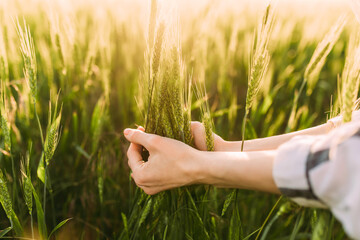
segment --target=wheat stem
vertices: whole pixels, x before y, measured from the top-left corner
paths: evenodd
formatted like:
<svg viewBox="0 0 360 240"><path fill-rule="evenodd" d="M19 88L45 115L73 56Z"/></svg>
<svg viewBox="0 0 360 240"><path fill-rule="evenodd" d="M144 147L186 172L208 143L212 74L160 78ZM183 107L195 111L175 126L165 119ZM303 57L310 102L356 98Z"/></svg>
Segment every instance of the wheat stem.
<svg viewBox="0 0 360 240"><path fill-rule="evenodd" d="M246 123L248 115L248 111L246 111L244 115L242 127L242 141L241 148L241 152L243 151L245 139Z"/></svg>
<svg viewBox="0 0 360 240"><path fill-rule="evenodd" d="M34 215L30 214L31 225L32 239L36 239L34 237L34 231L33 220L33 216Z"/></svg>
<svg viewBox="0 0 360 240"><path fill-rule="evenodd" d="M154 35L156 23L157 7L157 0L151 0L151 8L149 22L148 42L149 51L151 54L151 50L153 46L154 40ZM150 57L150 54L149 55Z"/></svg>
<svg viewBox="0 0 360 240"><path fill-rule="evenodd" d="M43 206L44 218L46 218L46 193L47 177L47 164L46 164L44 159L43 158L45 171L44 177L44 181L43 196Z"/></svg>
<svg viewBox="0 0 360 240"><path fill-rule="evenodd" d="M44 146L44 140L43 133L39 117L37 113L36 106L36 102L34 102L34 114L35 114L38 125L39 130L41 138L42 146Z"/></svg>
<svg viewBox="0 0 360 240"><path fill-rule="evenodd" d="M54 199L53 195L53 191L51 181L50 174L48 177L49 192L50 194L51 208L52 214L52 218L53 226L56 226L55 211ZM56 239L56 237L54 234L54 238Z"/></svg>
<svg viewBox="0 0 360 240"><path fill-rule="evenodd" d="M268 221L273 212L281 200L282 198L282 196L280 196L275 204L270 211L265 220L260 228L260 229L255 239L256 240L258 239L264 227Z"/></svg>
<svg viewBox="0 0 360 240"><path fill-rule="evenodd" d="M294 122L295 120L298 103L300 97L305 87L307 80L306 78L303 78L303 81L299 89L299 90L295 95L293 103L292 108L288 122L287 126L286 131L287 132L291 131L295 126L294 127Z"/></svg>
<svg viewBox="0 0 360 240"><path fill-rule="evenodd" d="M15 204L16 196L17 188L16 183L16 179L15 168L13 155L10 152L11 158L12 169L13 181L13 198L12 200L14 206Z"/></svg>

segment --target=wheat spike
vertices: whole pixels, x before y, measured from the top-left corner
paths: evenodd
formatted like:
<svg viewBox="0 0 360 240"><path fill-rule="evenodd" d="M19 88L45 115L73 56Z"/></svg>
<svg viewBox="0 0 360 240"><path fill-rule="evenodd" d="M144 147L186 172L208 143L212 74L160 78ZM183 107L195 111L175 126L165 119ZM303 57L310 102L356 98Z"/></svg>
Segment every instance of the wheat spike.
<svg viewBox="0 0 360 240"><path fill-rule="evenodd" d="M208 105L206 92L205 87L205 83L203 83L203 90L202 90L198 87L196 87L197 98L202 100L203 102L200 107L202 120L205 130L205 140L208 152L209 151L214 151L214 142L213 127L213 123L211 118L210 109Z"/></svg>
<svg viewBox="0 0 360 240"><path fill-rule="evenodd" d="M58 115L55 120L55 118L51 118L51 116L49 113L49 122L51 122L48 127L45 141L44 148L45 161L47 165L48 165L54 154L60 138L60 130L61 112L61 108ZM54 116L55 116L57 109L55 108Z"/></svg>
<svg viewBox="0 0 360 240"><path fill-rule="evenodd" d="M24 186L24 190L25 202L28 208L29 214L32 215L33 202L32 201L32 186L31 179L28 177L25 178Z"/></svg>
<svg viewBox="0 0 360 240"><path fill-rule="evenodd" d="M165 192L161 192L155 196L155 200L153 205L152 214L154 216L156 216L157 215L162 203L165 198Z"/></svg>
<svg viewBox="0 0 360 240"><path fill-rule="evenodd" d="M151 0L151 6L149 22L148 42L148 44L150 52L153 47L154 37L155 28L156 24L157 10L157 0Z"/></svg>
<svg viewBox="0 0 360 240"><path fill-rule="evenodd" d="M150 82L146 85L149 87L148 96L148 102L147 106L148 112L146 116L146 120L145 127L146 131L150 132L154 131L156 127L156 123L153 118L156 117L159 112L157 111L156 100L157 99L153 99L157 97L154 93L159 86L157 86L157 77L159 69L161 57L161 51L162 53L165 26L163 22L161 22L157 30L155 42L154 47L152 54L151 68L151 72L149 80ZM152 104L152 101L156 102L154 103L156 104ZM157 113L156 115L151 115L154 114Z"/></svg>
<svg viewBox="0 0 360 240"><path fill-rule="evenodd" d="M26 161L21 161L21 166L22 180L24 193L25 203L28 209L29 214L32 215L33 204L32 193L31 173L30 172L30 158L29 151L27 154Z"/></svg>
<svg viewBox="0 0 360 240"><path fill-rule="evenodd" d="M254 102L263 82L265 73L267 71L270 60L270 55L268 51L268 44L273 25L274 19L274 13L272 9L270 3L266 9L265 13L259 27L257 28L257 32L255 36L254 44L253 55L252 59L250 63L250 67L248 79L248 87L246 99L246 108L245 106L246 115L248 114Z"/></svg>
<svg viewBox="0 0 360 240"><path fill-rule="evenodd" d="M205 130L206 142L207 150L210 151L214 151L214 138L212 129L213 129L211 117L209 112L205 112L203 116L203 122Z"/></svg>
<svg viewBox="0 0 360 240"><path fill-rule="evenodd" d="M312 92L317 82L320 72L324 65L326 59L333 47L337 41L347 21L347 17L343 15L339 18L334 26L330 30L326 35L322 41L318 44L310 61L305 70L304 76L304 80L308 83L307 93L309 96Z"/></svg>
<svg viewBox="0 0 360 240"><path fill-rule="evenodd" d="M185 81L184 94L184 102L183 117L183 121L184 125L183 127L184 137L185 143L191 146L193 146L193 138L191 130L191 112L192 92L192 85L191 78L188 79L190 79L189 81Z"/></svg>
<svg viewBox="0 0 360 240"><path fill-rule="evenodd" d="M343 116L343 122L347 122L351 121L352 116L352 112L355 108L355 104L358 94L360 82L360 35L356 33L355 37L353 34L350 42L350 46L348 50L348 55L346 59L344 70L342 76L342 89L341 87L342 92L341 101L342 107L341 112Z"/></svg>
<svg viewBox="0 0 360 240"><path fill-rule="evenodd" d="M1 83L0 106L0 125L4 138L5 150L9 152L11 152L11 140L10 125L8 119L6 104L5 85L5 81L2 81Z"/></svg>
<svg viewBox="0 0 360 240"><path fill-rule="evenodd" d="M36 102L37 88L37 65L34 45L32 36L31 35L29 27L26 24L26 23L24 19L24 30L21 26L18 20L17 18L16 23L17 32L20 40L20 49L23 57L24 65L24 74L31 92L33 104L34 103Z"/></svg>
<svg viewBox="0 0 360 240"><path fill-rule="evenodd" d="M8 81L8 69L6 59L0 52L0 80L4 81Z"/></svg>
<svg viewBox="0 0 360 240"><path fill-rule="evenodd" d="M65 62L64 57L62 49L61 41L60 40L60 36L58 32L55 35L55 46L57 50L57 51L60 61L63 73L66 73L64 72Z"/></svg>
<svg viewBox="0 0 360 240"><path fill-rule="evenodd" d="M7 188L6 183L5 177L1 169L0 170L0 201L6 214L9 219L11 219L12 213L12 204L10 196Z"/></svg>
<svg viewBox="0 0 360 240"><path fill-rule="evenodd" d="M158 27L156 34L158 34L156 36L153 54L152 57L152 64L151 62L152 69L151 67L152 71L151 77L152 75L152 81L154 82L156 81L156 77L158 72L161 58L161 54L163 46L164 33L165 29L165 24L162 22L161 22Z"/></svg>
<svg viewBox="0 0 360 240"><path fill-rule="evenodd" d="M3 31L1 27L0 28L0 80L7 82L9 81L9 73L8 64L7 53L5 45L5 41Z"/></svg>
<svg viewBox="0 0 360 240"><path fill-rule="evenodd" d="M144 208L139 221L139 228L145 220L148 215L150 212L152 205L152 199L154 198L149 198L145 206L145 208Z"/></svg>
<svg viewBox="0 0 360 240"><path fill-rule="evenodd" d="M182 140L182 136L183 118L183 113L182 108L183 110L182 102L183 104L182 94L182 90L181 88L182 84L180 74L180 58L179 51L177 47L173 46L171 49L173 66L172 67L172 75L171 80L172 82L171 87L172 91L171 95L174 100L175 101L172 101L173 108L176 125L174 126L177 133L177 138L178 140Z"/></svg>
<svg viewBox="0 0 360 240"><path fill-rule="evenodd" d="M262 54L255 55L253 62L250 68L250 72L248 82L248 87L246 99L246 113L250 113L249 112L261 87L264 77L264 75L267 70L270 60L270 56L267 50L265 49L264 49Z"/></svg>
<svg viewBox="0 0 360 240"><path fill-rule="evenodd" d="M167 65L166 64L163 76L160 83L160 88L158 102L158 110L160 114L159 118L159 128L164 130L163 131L164 136L171 138L174 138L173 128L172 127L168 112L169 107L171 107L170 103L171 99L171 97L169 91L170 87L169 85L169 81L171 77L171 68Z"/></svg>
<svg viewBox="0 0 360 240"><path fill-rule="evenodd" d="M171 68L167 65L165 67L163 76L159 85L160 85L160 89L159 104L159 108L162 109L168 104L171 99L170 98L169 93L170 95L169 90L170 88L169 81L171 77Z"/></svg>
<svg viewBox="0 0 360 240"><path fill-rule="evenodd" d="M24 186L24 188L25 202L28 208L29 214L32 215L32 209L33 205L32 196L32 187L31 178L28 176L26 176Z"/></svg>
<svg viewBox="0 0 360 240"><path fill-rule="evenodd" d="M183 112L183 120L184 124L183 128L184 136L185 143L189 145L193 145L193 138L191 132L191 112L189 108L185 108Z"/></svg>
<svg viewBox="0 0 360 240"><path fill-rule="evenodd" d="M97 149L99 143L102 130L104 123L104 118L106 111L106 100L104 97L100 97L93 111L92 115L90 128L91 132L92 140L92 153L94 153Z"/></svg>
<svg viewBox="0 0 360 240"><path fill-rule="evenodd" d="M11 146L10 129L9 124L6 118L4 117L6 113L2 111L1 114L1 128L4 136L5 150L9 152L11 151Z"/></svg>
<svg viewBox="0 0 360 240"><path fill-rule="evenodd" d="M6 183L5 177L1 169L0 170L0 202L8 218L12 224L13 228L15 232L18 236L22 235L22 231L23 231L18 219L17 216L13 210L13 208L11 200Z"/></svg>

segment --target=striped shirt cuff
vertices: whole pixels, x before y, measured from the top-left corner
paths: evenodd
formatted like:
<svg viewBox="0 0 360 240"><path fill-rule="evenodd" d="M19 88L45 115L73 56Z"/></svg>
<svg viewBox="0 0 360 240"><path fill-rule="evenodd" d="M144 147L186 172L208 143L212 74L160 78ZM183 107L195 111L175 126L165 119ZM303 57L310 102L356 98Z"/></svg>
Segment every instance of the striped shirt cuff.
<svg viewBox="0 0 360 240"><path fill-rule="evenodd" d="M282 194L290 198L295 202L303 206L324 208L326 207L314 193L309 178L309 174L310 169L317 165L316 161L319 161L318 154L327 155L323 153L318 153L315 155L310 152L311 145L316 141L318 137L310 136L298 136L300 137L295 137L288 142L282 145L278 148L278 152L275 158L273 170L273 176L276 184Z"/></svg>

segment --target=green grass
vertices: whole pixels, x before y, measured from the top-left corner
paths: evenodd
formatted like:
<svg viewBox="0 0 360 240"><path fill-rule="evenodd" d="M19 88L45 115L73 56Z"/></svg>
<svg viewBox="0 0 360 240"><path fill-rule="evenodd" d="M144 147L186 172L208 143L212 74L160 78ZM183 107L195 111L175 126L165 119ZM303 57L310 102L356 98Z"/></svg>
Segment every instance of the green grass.
<svg viewBox="0 0 360 240"><path fill-rule="evenodd" d="M166 116L159 134L173 137L190 144L188 120L204 121L211 151L211 129L228 140L249 139L283 133L287 131L307 128L326 121L332 98L336 108L348 113L357 94L356 88L347 93L347 87L357 74L357 65L350 59L357 59L357 54L349 56L341 91L337 87L337 77L342 74L348 49L356 48L357 41L348 39L358 23L350 16L341 32L337 20L341 15L338 4L313 3L279 2L274 9L276 15L270 36L259 34L254 43L254 35L266 9L266 5L245 1L241 4L230 1L183 1L158 1L159 7L146 1L119 1L107 3L59 1L50 2L17 0L0 3L0 73L1 83L0 192L0 221L1 237L21 236L30 238L85 239L320 239L346 239L341 226L328 211L302 208L283 198L276 204L278 196L246 190L219 189L209 186L194 186L168 191L148 198L130 179L126 156L127 142L121 133L124 128L143 124L151 132L159 131L154 126L158 112ZM251 103L246 103L248 83L254 76L258 60L265 56L267 61L257 70L261 84L251 85ZM165 107L154 104L168 95L173 97L170 113L158 110ZM326 52L319 62L316 56L324 45ZM309 71L313 62L322 63L315 66L315 73ZM157 21L149 21L151 8ZM246 112L246 131L242 131L243 121ZM159 78L159 85L151 85L154 78ZM333 31L337 34L332 39L326 36ZM304 79L311 74L310 87ZM310 7L319 11L298 11ZM164 41L160 43L157 36L163 34ZM183 133L174 126L183 125ZM164 79L182 79L174 81L165 82ZM339 97L345 98L342 105Z"/></svg>

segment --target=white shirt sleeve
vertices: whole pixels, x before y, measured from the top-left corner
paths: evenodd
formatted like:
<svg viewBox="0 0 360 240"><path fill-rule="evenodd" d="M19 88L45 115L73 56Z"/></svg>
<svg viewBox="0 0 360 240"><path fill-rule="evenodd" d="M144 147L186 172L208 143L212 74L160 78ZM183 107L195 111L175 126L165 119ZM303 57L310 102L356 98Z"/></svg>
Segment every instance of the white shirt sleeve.
<svg viewBox="0 0 360 240"><path fill-rule="evenodd" d="M299 204L304 206L329 208L337 219L342 223L345 230L349 236L356 239L360 239L360 121L353 121L353 122L342 125L325 135L313 136L297 136L280 146L274 162L273 175L276 184L282 194L287 196Z"/></svg>

